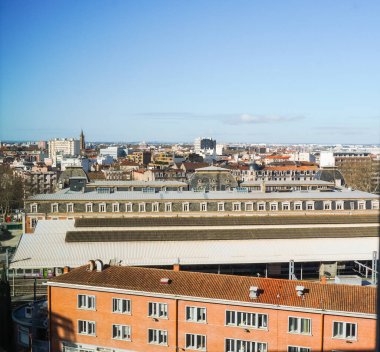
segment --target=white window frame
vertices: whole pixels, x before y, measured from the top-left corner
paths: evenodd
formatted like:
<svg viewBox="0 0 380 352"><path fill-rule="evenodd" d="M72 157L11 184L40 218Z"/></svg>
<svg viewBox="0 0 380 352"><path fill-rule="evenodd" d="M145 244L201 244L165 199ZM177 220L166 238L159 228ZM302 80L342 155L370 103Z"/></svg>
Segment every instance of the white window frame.
<svg viewBox="0 0 380 352"><path fill-rule="evenodd" d="M302 201L298 201L294 202L294 210L297 211L302 211ZM300 209L297 209L298 208Z"/></svg>
<svg viewBox="0 0 380 352"><path fill-rule="evenodd" d="M35 228L38 222L38 218L36 217L30 217L30 228Z"/></svg>
<svg viewBox="0 0 380 352"><path fill-rule="evenodd" d="M36 203L34 203L30 205L31 213L37 213L38 211L38 204Z"/></svg>
<svg viewBox="0 0 380 352"><path fill-rule="evenodd" d="M312 319L310 318L301 317L289 316L288 319L288 333L292 334L309 335L309 337L312 333ZM308 332L302 332L301 330L302 324L302 320L308 320L309 322L310 331ZM296 319L297 321L297 330L293 331L290 331L290 319Z"/></svg>
<svg viewBox="0 0 380 352"><path fill-rule="evenodd" d="M129 325L116 324L112 324L112 339L126 341L131 341L131 326Z"/></svg>
<svg viewBox="0 0 380 352"><path fill-rule="evenodd" d="M287 352L311 352L311 348L310 347L296 346L292 345L288 345L287 350Z"/></svg>
<svg viewBox="0 0 380 352"><path fill-rule="evenodd" d="M201 202L200 205L200 211L202 212L206 212L207 210L207 202Z"/></svg>
<svg viewBox="0 0 380 352"><path fill-rule="evenodd" d="M78 309L87 310L96 310L96 296L94 295L81 294L77 294L77 307Z"/></svg>
<svg viewBox="0 0 380 352"><path fill-rule="evenodd" d="M270 202L270 211L278 211L278 202ZM274 209L271 208L274 207Z"/></svg>
<svg viewBox="0 0 380 352"><path fill-rule="evenodd" d="M306 209L307 211L311 211L315 210L315 202L313 201L307 201L306 204Z"/></svg>
<svg viewBox="0 0 380 352"><path fill-rule="evenodd" d="M365 200L361 200L357 202L358 204L358 210L366 210L366 202Z"/></svg>
<svg viewBox="0 0 380 352"><path fill-rule="evenodd" d="M152 202L152 212L159 212L159 204L158 202L154 202L153 204Z"/></svg>
<svg viewBox="0 0 380 352"><path fill-rule="evenodd" d="M58 203L52 203L51 206L51 212L54 213L58 213L59 211L59 207Z"/></svg>
<svg viewBox="0 0 380 352"><path fill-rule="evenodd" d="M332 202L330 201L323 201L323 210L332 210Z"/></svg>
<svg viewBox="0 0 380 352"><path fill-rule="evenodd" d="M120 211L120 207L119 203L112 203L112 212L118 212Z"/></svg>
<svg viewBox="0 0 380 352"><path fill-rule="evenodd" d="M356 202L352 201L350 203L350 210L355 210L355 203Z"/></svg>
<svg viewBox="0 0 380 352"><path fill-rule="evenodd" d="M290 211L290 202L282 202L281 207L282 205L282 210L285 211Z"/></svg>
<svg viewBox="0 0 380 352"><path fill-rule="evenodd" d="M218 202L217 205L217 210L218 212L222 212L225 211L225 203L223 202Z"/></svg>
<svg viewBox="0 0 380 352"><path fill-rule="evenodd" d="M72 203L67 203L66 206L66 211L67 213L71 213L74 212L74 204Z"/></svg>
<svg viewBox="0 0 380 352"><path fill-rule="evenodd" d="M225 312L225 326L233 326L247 328L252 328L262 330L268 330L268 318L269 320L268 314L262 313L226 309ZM239 323L239 320L244 321L245 318L245 323ZM254 321L254 323L248 323ZM258 323L261 321L261 324Z"/></svg>
<svg viewBox="0 0 380 352"><path fill-rule="evenodd" d="M99 203L98 208L98 212L107 212L107 207L106 203L102 202L104 203ZM103 209L105 210L102 210Z"/></svg>
<svg viewBox="0 0 380 352"><path fill-rule="evenodd" d="M168 319L168 305L167 303L157 302L148 302L148 317L155 318L164 319Z"/></svg>
<svg viewBox="0 0 380 352"><path fill-rule="evenodd" d="M148 342L149 344L162 345L167 346L168 344L168 334L167 330L153 329L148 329ZM150 336L150 331L152 331L153 337L153 338L151 341ZM163 339L163 342L160 342L160 339Z"/></svg>
<svg viewBox="0 0 380 352"><path fill-rule="evenodd" d="M85 206L85 212L93 212L93 204L91 203L86 203Z"/></svg>
<svg viewBox="0 0 380 352"><path fill-rule="evenodd" d="M189 202L186 202L182 203L182 211L185 212L189 212L190 210L190 204Z"/></svg>
<svg viewBox="0 0 380 352"><path fill-rule="evenodd" d="M371 203L371 208L374 210L379 210L379 201L377 200L373 200Z"/></svg>
<svg viewBox="0 0 380 352"><path fill-rule="evenodd" d="M77 332L79 335L96 336L96 323L95 321L79 320L77 322L77 328L78 326ZM83 323L85 327L84 331L80 331L80 324ZM90 333L89 331L91 330L92 328L92 330ZM91 329L90 328L91 326Z"/></svg>
<svg viewBox="0 0 380 352"><path fill-rule="evenodd" d="M336 201L335 204L335 209L338 210L344 210L344 201Z"/></svg>
<svg viewBox="0 0 380 352"><path fill-rule="evenodd" d="M266 203L264 202L258 202L257 205L257 211L266 211ZM263 209L261 209L259 208L263 207Z"/></svg>
<svg viewBox="0 0 380 352"><path fill-rule="evenodd" d="M131 315L131 300L129 299L119 298L113 297L112 300L112 313L121 314ZM124 308L124 304L125 306L125 311Z"/></svg>
<svg viewBox="0 0 380 352"><path fill-rule="evenodd" d="M207 323L207 311L206 307L190 306L186 306L185 309L185 313L186 321L201 323Z"/></svg>
<svg viewBox="0 0 380 352"><path fill-rule="evenodd" d="M170 202L166 202L164 206L165 212L172 212L172 203Z"/></svg>
<svg viewBox="0 0 380 352"><path fill-rule="evenodd" d="M206 335L187 333L185 335L185 346L186 350L206 351L207 347L207 339Z"/></svg>
<svg viewBox="0 0 380 352"><path fill-rule="evenodd" d="M232 211L241 211L241 203L239 202L233 202L232 205Z"/></svg>
<svg viewBox="0 0 380 352"><path fill-rule="evenodd" d="M146 203L138 203L138 211L141 212L146 212Z"/></svg>
<svg viewBox="0 0 380 352"><path fill-rule="evenodd" d="M238 348L238 344L240 343L246 346L246 345L250 345L250 351L253 352L267 352L268 350L268 343L266 342L252 341L235 338L225 338L225 344L224 351L227 352L242 352L241 347L239 350ZM233 344L234 346L227 349L228 345L227 347L228 341L230 345Z"/></svg>
<svg viewBox="0 0 380 352"><path fill-rule="evenodd" d="M332 328L332 337L333 339L348 340L357 340L358 331L357 326L359 324L351 322L333 321ZM334 332L335 324L342 324L343 326L343 335L334 336ZM347 337L347 325L354 325L355 327L355 335L354 337L350 336Z"/></svg>
<svg viewBox="0 0 380 352"><path fill-rule="evenodd" d="M129 202L125 204L125 212L133 212L133 204L130 202Z"/></svg>
<svg viewBox="0 0 380 352"><path fill-rule="evenodd" d="M253 211L254 207L253 206L253 202L245 202L245 211L251 211L249 212Z"/></svg>

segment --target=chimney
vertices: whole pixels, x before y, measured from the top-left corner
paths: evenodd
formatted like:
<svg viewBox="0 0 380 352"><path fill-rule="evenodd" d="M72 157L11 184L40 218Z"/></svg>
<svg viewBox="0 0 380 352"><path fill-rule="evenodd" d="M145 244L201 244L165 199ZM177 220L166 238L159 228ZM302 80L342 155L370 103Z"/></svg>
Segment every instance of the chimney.
<svg viewBox="0 0 380 352"><path fill-rule="evenodd" d="M65 266L63 270L64 275L65 274L69 272L70 271L70 267L66 266Z"/></svg>
<svg viewBox="0 0 380 352"><path fill-rule="evenodd" d="M177 271L176 272L180 271L180 264L174 264L173 267L173 271Z"/></svg>
<svg viewBox="0 0 380 352"><path fill-rule="evenodd" d="M327 277L326 276L322 276L320 281L322 285L323 284L327 284Z"/></svg>

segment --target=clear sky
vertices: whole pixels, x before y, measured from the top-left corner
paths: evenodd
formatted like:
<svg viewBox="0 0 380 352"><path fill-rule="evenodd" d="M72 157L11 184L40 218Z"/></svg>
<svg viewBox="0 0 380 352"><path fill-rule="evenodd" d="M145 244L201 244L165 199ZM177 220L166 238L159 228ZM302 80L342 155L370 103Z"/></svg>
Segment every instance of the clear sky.
<svg viewBox="0 0 380 352"><path fill-rule="evenodd" d="M380 2L376 0L320 0L316 1L268 0L190 0L163 1L159 0L1 0L0 6L0 140L45 140L55 137L78 137L82 127L88 141L190 141L199 136L211 136L221 142L284 143L380 143Z"/></svg>

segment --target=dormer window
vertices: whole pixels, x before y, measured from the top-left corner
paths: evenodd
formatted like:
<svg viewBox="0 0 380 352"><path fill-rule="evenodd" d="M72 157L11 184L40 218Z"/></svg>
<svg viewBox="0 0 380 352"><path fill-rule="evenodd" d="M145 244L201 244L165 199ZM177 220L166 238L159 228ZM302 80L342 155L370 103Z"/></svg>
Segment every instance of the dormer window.
<svg viewBox="0 0 380 352"><path fill-rule="evenodd" d="M310 201L306 202L306 210L314 210L314 203L313 201Z"/></svg>
<svg viewBox="0 0 380 352"><path fill-rule="evenodd" d="M207 203L205 202L201 203L200 204L200 211L207 211Z"/></svg>
<svg viewBox="0 0 380 352"><path fill-rule="evenodd" d="M74 204L72 203L68 203L66 207L67 207L67 212L74 212Z"/></svg>
<svg viewBox="0 0 380 352"><path fill-rule="evenodd" d="M119 212L119 203L113 203L112 206L112 211L115 212Z"/></svg>
<svg viewBox="0 0 380 352"><path fill-rule="evenodd" d="M58 203L53 203L51 206L51 212L56 213L58 212Z"/></svg>
<svg viewBox="0 0 380 352"><path fill-rule="evenodd" d="M331 201L324 201L323 204L323 209L326 210L331 210Z"/></svg>
<svg viewBox="0 0 380 352"><path fill-rule="evenodd" d="M239 202L234 202L233 205L233 211L240 211L241 209L241 203Z"/></svg>
<svg viewBox="0 0 380 352"><path fill-rule="evenodd" d="M146 210L146 208L145 203L139 203L139 212L145 212Z"/></svg>
<svg viewBox="0 0 380 352"><path fill-rule="evenodd" d="M273 211L277 211L278 209L278 204L277 202L274 202L270 203L270 210Z"/></svg>
<svg viewBox="0 0 380 352"><path fill-rule="evenodd" d="M93 212L93 207L92 203L87 203L85 206L86 213L87 212Z"/></svg>
<svg viewBox="0 0 380 352"><path fill-rule="evenodd" d="M106 212L106 203L100 203L99 206L99 212Z"/></svg>
<svg viewBox="0 0 380 352"><path fill-rule="evenodd" d="M31 213L37 213L38 209L38 205L35 203L33 204L31 204L30 209L31 209Z"/></svg>
<svg viewBox="0 0 380 352"><path fill-rule="evenodd" d="M302 202L295 202L294 205L294 209L297 210L302 210Z"/></svg>
<svg viewBox="0 0 380 352"><path fill-rule="evenodd" d="M172 203L165 203L165 212L171 212L172 210Z"/></svg>

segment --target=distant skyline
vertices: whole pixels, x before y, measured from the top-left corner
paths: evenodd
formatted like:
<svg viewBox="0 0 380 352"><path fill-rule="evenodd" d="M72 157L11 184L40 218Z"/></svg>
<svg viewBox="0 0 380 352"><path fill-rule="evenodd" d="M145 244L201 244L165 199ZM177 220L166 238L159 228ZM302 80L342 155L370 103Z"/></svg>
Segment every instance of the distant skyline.
<svg viewBox="0 0 380 352"><path fill-rule="evenodd" d="M219 141L284 144L380 144L380 53L377 46L380 41L380 3L374 0L294 1L195 0L191 1L75 0L3 0L0 4L0 140L47 140L53 138L78 137L82 128L88 141L192 141L199 136L210 136Z"/></svg>

